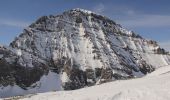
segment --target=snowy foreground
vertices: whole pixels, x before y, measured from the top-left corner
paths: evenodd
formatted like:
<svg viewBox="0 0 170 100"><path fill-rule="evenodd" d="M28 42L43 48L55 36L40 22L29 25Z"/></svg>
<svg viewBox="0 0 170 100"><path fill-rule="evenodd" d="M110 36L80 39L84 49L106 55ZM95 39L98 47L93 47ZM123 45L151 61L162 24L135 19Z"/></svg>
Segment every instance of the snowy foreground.
<svg viewBox="0 0 170 100"><path fill-rule="evenodd" d="M95 86L82 89L73 91L66 91L54 92L42 93L31 96L27 96L24 98L21 99L28 100L170 100L170 66L166 66L158 69L154 72L142 78L137 79L127 80L118 81L107 83L100 85Z"/></svg>

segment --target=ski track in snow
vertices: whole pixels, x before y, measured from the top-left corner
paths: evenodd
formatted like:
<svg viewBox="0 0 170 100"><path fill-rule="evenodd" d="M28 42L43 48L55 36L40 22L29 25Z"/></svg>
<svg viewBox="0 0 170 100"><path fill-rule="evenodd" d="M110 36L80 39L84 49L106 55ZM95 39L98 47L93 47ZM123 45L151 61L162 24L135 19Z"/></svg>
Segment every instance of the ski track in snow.
<svg viewBox="0 0 170 100"><path fill-rule="evenodd" d="M71 91L60 91L56 92L40 93L31 97L22 99L25 100L170 100L170 90L169 92L170 86L170 79L169 81L170 73L170 66L166 66L158 69L154 72L142 78L127 80L123 80L107 83L100 85L89 87L77 90Z"/></svg>

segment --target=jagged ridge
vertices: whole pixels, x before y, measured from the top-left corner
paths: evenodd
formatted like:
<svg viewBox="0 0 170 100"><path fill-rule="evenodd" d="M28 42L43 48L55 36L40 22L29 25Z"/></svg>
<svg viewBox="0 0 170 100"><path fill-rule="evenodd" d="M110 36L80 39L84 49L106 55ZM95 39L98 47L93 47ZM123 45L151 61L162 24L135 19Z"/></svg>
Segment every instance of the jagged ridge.
<svg viewBox="0 0 170 100"><path fill-rule="evenodd" d="M170 58L166 51L160 48L158 44L154 41L145 39L140 36L132 31L129 31L123 28L118 24L108 18L83 9L75 9L64 12L63 14L55 16L53 15L48 16L44 16L39 19L34 23L29 26L28 28L24 29L23 33L12 42L9 47L0 47L0 71L7 70L7 73L0 72L1 79L0 82L3 86L7 86L13 84L18 85L24 89L26 89L41 78L43 75L48 73L48 71L52 71L57 73L61 75L61 79L63 88L67 90L81 88L85 86L90 86L95 84L99 84L105 82L120 79L126 79L136 77L140 77L152 71L156 68L170 63ZM8 81L3 84L4 78ZM10 78L5 76L10 74Z"/></svg>

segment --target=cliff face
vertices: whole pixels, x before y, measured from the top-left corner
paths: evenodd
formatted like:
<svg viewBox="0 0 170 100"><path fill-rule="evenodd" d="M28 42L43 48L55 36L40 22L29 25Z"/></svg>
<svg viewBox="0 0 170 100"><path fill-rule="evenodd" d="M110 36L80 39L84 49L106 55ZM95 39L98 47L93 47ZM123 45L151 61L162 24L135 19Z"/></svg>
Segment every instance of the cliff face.
<svg viewBox="0 0 170 100"><path fill-rule="evenodd" d="M55 16L54 15L46 16L42 17L28 27L29 28L24 29L23 33L12 42L9 47L0 46L0 51L0 83L3 87L11 85L17 85L23 89L27 89L35 83L40 80L43 75L48 75L48 72L53 72L61 75L58 77L61 81L63 89L68 90L81 88L85 86L89 86L106 82L119 79L126 79L136 77L140 77L152 71L156 68L166 65L170 64L170 56L164 51L166 50L160 48L156 42L151 40L147 40L143 38L139 35L134 33L133 31L129 31L123 28L118 24L106 17L96 14L92 12L81 9L75 9L64 12L63 14ZM8 81L4 84L4 81Z"/></svg>

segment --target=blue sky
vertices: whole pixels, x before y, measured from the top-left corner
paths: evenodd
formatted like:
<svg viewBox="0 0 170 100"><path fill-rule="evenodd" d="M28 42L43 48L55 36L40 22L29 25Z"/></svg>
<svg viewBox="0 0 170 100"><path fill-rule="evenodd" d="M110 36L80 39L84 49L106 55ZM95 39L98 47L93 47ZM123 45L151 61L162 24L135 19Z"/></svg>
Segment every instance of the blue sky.
<svg viewBox="0 0 170 100"><path fill-rule="evenodd" d="M81 8L93 11L100 14L107 16L123 26L128 29L132 30L146 38L151 39L158 41L161 45L163 47L169 50L170 50L170 8L169 3L170 5L170 0L1 0L0 3L0 44L3 44L8 45L18 34L22 33L22 30L41 16L46 15L54 14L55 15L60 14L64 11L74 8Z"/></svg>

